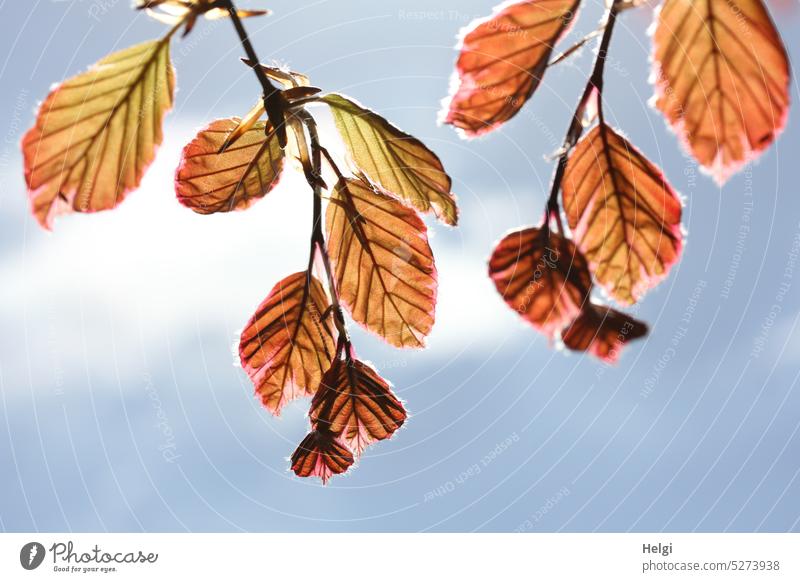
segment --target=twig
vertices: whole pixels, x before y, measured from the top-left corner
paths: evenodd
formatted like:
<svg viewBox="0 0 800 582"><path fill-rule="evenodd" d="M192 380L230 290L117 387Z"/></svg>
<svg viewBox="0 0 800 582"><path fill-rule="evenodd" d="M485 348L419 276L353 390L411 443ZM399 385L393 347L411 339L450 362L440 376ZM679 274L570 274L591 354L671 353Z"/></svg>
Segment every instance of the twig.
<svg viewBox="0 0 800 582"><path fill-rule="evenodd" d="M276 130L280 146L285 148L287 141L284 114L289 105L278 88L274 86L262 69L257 55L232 0L217 0L218 6L227 10L239 37L242 46L249 60L263 91L264 106L271 124Z"/></svg>
<svg viewBox="0 0 800 582"><path fill-rule="evenodd" d="M560 63L582 48L589 41L603 33L605 25L602 25L583 37L578 41L555 57L548 63L547 67L552 67Z"/></svg>
<svg viewBox="0 0 800 582"><path fill-rule="evenodd" d="M592 72L589 78L582 95L574 112L563 143L554 174L545 212L545 222L544 231L549 232L550 219L554 218L558 226L560 235L564 233L558 200L558 196L564 176L569 154L578 141L584 131L583 118L588 103L593 91L597 90L597 99L598 115L602 123L603 118L602 109L602 95L606 57L616 19L622 4L621 0L614 0L606 14L602 37L600 41Z"/></svg>
<svg viewBox="0 0 800 582"><path fill-rule="evenodd" d="M338 290L332 268L322 228L322 188L320 179L316 179L308 182L314 193L313 206L311 243L309 265L309 272L317 251L319 252L327 278L332 302L331 307L334 323L337 329L339 337L339 344L337 348L337 358L342 348L349 363L353 357L353 352L338 294ZM302 121L308 131L311 151L311 158L312 168L316 178L321 178L323 152L329 158L328 152L320 143L316 123L313 117L303 109L296 113Z"/></svg>

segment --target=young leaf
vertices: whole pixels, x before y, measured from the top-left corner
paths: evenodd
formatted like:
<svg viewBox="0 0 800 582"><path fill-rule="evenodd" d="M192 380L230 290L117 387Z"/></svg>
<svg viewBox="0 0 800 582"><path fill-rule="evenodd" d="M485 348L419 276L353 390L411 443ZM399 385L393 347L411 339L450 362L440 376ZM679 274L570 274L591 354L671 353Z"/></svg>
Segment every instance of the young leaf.
<svg viewBox="0 0 800 582"><path fill-rule="evenodd" d="M498 292L510 307L542 333L552 336L575 318L588 298L592 284L586 260L571 241L557 234L537 228L527 228L509 233L496 246L489 262L489 275L494 282Z"/></svg>
<svg viewBox="0 0 800 582"><path fill-rule="evenodd" d="M200 131L192 141L185 146L175 180L176 193L180 202L201 215L245 209L269 192L278 183L284 160L284 156L275 134L265 122L256 122L231 145L220 153L223 145L240 124L238 117L215 121Z"/></svg>
<svg viewBox="0 0 800 582"><path fill-rule="evenodd" d="M345 361L338 358L322 379L321 387L314 396L309 414L314 427L325 430L340 438L356 455L360 455L367 446L375 441L390 438L395 431L401 427L406 418L406 413L402 404L393 394L390 386L372 367L358 360Z"/></svg>
<svg viewBox="0 0 800 582"><path fill-rule="evenodd" d="M145 10L148 15L157 20L166 24L174 25L180 22L184 23L184 36L188 35L192 30L199 15L204 14L206 18L210 20L228 17L229 13L227 9L217 6L218 2L214 0L135 0L135 9ZM245 18L269 14L269 10L243 10L239 9L235 11L239 18Z"/></svg>
<svg viewBox="0 0 800 582"><path fill-rule="evenodd" d="M123 200L127 192L138 186L162 139L162 122L165 112L172 107L174 91L174 73L169 56L169 36L163 39L142 43L107 56L89 69L55 87L40 106L35 125L24 137L22 144L26 178L33 213L43 227L51 229L54 215L67 212L94 212L113 208Z"/></svg>
<svg viewBox="0 0 800 582"><path fill-rule="evenodd" d="M433 256L427 240L427 228L415 212L387 194L378 190L363 177L359 179L342 179L335 186L327 210L326 221L330 255L333 262L340 299L355 320L397 347L422 347L434 321L437 281Z"/></svg>
<svg viewBox="0 0 800 582"><path fill-rule="evenodd" d="M562 340L569 349L583 352L588 351L600 359L610 363L616 362L623 346L628 342L645 336L648 331L647 325L623 313L608 307L595 305L588 305L581 313L562 333Z"/></svg>
<svg viewBox="0 0 800 582"><path fill-rule="evenodd" d="M306 271L288 276L275 286L248 322L241 335L239 350L241 363L253 382L264 406L277 415L285 404L295 398L315 393L324 374L330 366L334 353L335 344L330 319L321 317L330 303L321 283Z"/></svg>
<svg viewBox="0 0 800 582"><path fill-rule="evenodd" d="M589 261L596 279L616 301L622 304L633 304L647 289L656 285L678 259L682 246L682 237L680 228L681 202L660 171L625 139L604 123L600 123L577 144L568 161L562 187L564 208L579 248Z"/></svg>
<svg viewBox="0 0 800 582"><path fill-rule="evenodd" d="M656 18L653 65L656 90L655 103L691 153L721 184L744 164L757 156L772 143L785 126L788 112L790 75L787 53L762 0L666 0Z"/></svg>
<svg viewBox="0 0 800 582"><path fill-rule="evenodd" d="M506 2L496 7L493 16L471 23L462 33L459 56L451 83L451 94L445 101L442 113L443 121L460 129L466 137L474 137L490 131L514 116L539 86L555 44L565 34L572 22L580 0L529 0L520 2Z"/></svg>
<svg viewBox="0 0 800 582"><path fill-rule="evenodd" d="M292 455L291 459L292 469L297 476L302 477L316 476L320 478L324 485L334 475L343 473L354 463L354 457L351 451L329 432L322 430L313 430L304 439Z"/></svg>
<svg viewBox="0 0 800 582"><path fill-rule="evenodd" d="M454 195L450 192L451 182L438 157L421 142L412 136L403 132L376 113L363 107L352 100L337 94L330 94L321 98L331 109L336 125L353 160L360 170L387 191L404 200L421 212L432 211L438 219L452 226L457 223L458 211Z"/></svg>

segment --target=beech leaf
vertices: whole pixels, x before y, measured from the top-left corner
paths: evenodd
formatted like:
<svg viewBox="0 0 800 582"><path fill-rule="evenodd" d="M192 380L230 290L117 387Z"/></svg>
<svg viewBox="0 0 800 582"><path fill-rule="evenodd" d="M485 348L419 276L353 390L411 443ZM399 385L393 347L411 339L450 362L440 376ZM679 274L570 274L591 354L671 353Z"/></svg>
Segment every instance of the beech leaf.
<svg viewBox="0 0 800 582"><path fill-rule="evenodd" d="M112 209L118 205L129 191L138 187L145 171L154 158L157 146L162 142L162 121L166 111L172 107L175 82L169 55L169 36L159 40L145 42L109 55L84 72L56 86L40 106L34 127L27 132L22 141L26 181L33 214L43 227L51 229L54 216L68 212L92 212Z"/></svg>
<svg viewBox="0 0 800 582"><path fill-rule="evenodd" d="M318 388L323 375L330 367L335 345L333 332L329 318L323 316L329 306L329 299L321 283L306 271L287 276L275 286L250 319L242 332L239 347L240 359L243 367L253 382L264 406L277 415L284 405L295 398L313 394Z"/></svg>
<svg viewBox="0 0 800 582"><path fill-rule="evenodd" d="M395 431L401 427L406 418L406 413L402 404L394 395L389 384L370 366L358 360L345 360L337 359L322 379L321 386L313 398L309 415L313 426L326 430L341 438L356 455L360 455L367 446L376 441L390 438Z"/></svg>
<svg viewBox="0 0 800 582"><path fill-rule="evenodd" d="M334 475L343 473L354 463L353 453L342 442L327 431L319 430L314 430L307 435L292 455L291 459L292 469L297 476L304 477L316 476L320 478L324 485Z"/></svg>
<svg viewBox="0 0 800 582"><path fill-rule="evenodd" d="M245 209L264 196L278 184L285 156L279 145L277 137L268 124L261 121L248 121L249 127L242 133L237 130L244 122L238 118L215 120L201 131L184 149L175 180L176 193L180 202L201 215ZM234 144L229 145L221 152L222 146L231 141L231 136L238 133Z"/></svg>
<svg viewBox="0 0 800 582"><path fill-rule="evenodd" d="M461 31L460 52L451 84L450 96L443 103L442 120L460 129L465 137L474 137L489 132L514 116L531 96L540 84L555 44L569 29L578 8L579 0L531 0L519 2L506 2L497 6L491 16L474 22Z"/></svg>
<svg viewBox="0 0 800 582"><path fill-rule="evenodd" d="M588 299L592 283L586 260L571 241L555 233L550 233L540 228L527 228L509 233L496 245L489 262L489 275L494 282L498 292L510 307L537 329L551 337L575 318Z"/></svg>
<svg viewBox="0 0 800 582"><path fill-rule="evenodd" d="M648 331L647 325L621 312L606 306L588 305L581 313L562 333L562 340L569 349L576 351L590 352L601 360L611 363L616 362L624 345L628 342L645 336Z"/></svg>
<svg viewBox="0 0 800 582"><path fill-rule="evenodd" d="M377 190L364 176L359 179L342 179L335 186L327 209L326 220L330 252L340 299L350 312L354 320L397 347L422 347L434 321L437 283L437 275L425 225L416 213L385 192Z"/></svg>
<svg viewBox="0 0 800 582"><path fill-rule="evenodd" d="M785 126L789 105L790 69L786 50L762 0L666 0L657 15L653 39L654 57L655 104L694 157L721 185L744 164L756 157L772 143Z"/></svg>
<svg viewBox="0 0 800 582"><path fill-rule="evenodd" d="M405 201L421 212L433 212L438 219L452 226L458 222L458 212L455 197L451 192L451 179L446 173L439 158L420 141L412 136L403 132L375 112L365 108L353 100L337 94L330 94L321 98L331 109L335 123L356 166L385 190Z"/></svg>
<svg viewBox="0 0 800 582"><path fill-rule="evenodd" d="M578 246L588 260L596 280L620 304L627 305L636 302L646 290L654 286L667 275L669 269L678 259L682 248L681 219L681 202L658 168L650 162L624 138L604 123L600 123L577 144L568 161L562 186L564 209Z"/></svg>

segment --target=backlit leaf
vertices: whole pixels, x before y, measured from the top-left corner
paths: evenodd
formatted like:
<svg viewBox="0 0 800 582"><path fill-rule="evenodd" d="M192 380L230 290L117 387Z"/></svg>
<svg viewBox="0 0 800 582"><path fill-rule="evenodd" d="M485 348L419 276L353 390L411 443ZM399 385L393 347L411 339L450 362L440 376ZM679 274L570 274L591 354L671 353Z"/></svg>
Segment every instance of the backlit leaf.
<svg viewBox="0 0 800 582"><path fill-rule="evenodd" d="M655 103L695 158L721 183L748 161L756 157L773 142L785 125L788 112L790 75L787 53L762 0L666 0L657 16L654 38L654 77L656 85Z"/></svg>
<svg viewBox="0 0 800 582"><path fill-rule="evenodd" d="M372 367L358 360L345 360L337 359L324 376L320 387L313 399L310 411L310 416L313 426L324 429L339 437L358 455L372 442L389 438L406 420L406 413L402 404L393 394L390 386Z"/></svg>
<svg viewBox="0 0 800 582"><path fill-rule="evenodd" d="M190 33L194 26L199 15L204 14L206 18L211 20L228 17L229 13L227 9L216 6L217 0L135 0L135 9L145 10L148 15L157 20L166 24L175 25L181 22L184 23L184 36ZM247 18L269 14L269 10L257 10L237 9L236 13L239 18Z"/></svg>
<svg viewBox="0 0 800 582"><path fill-rule="evenodd" d="M162 120L165 113L172 105L174 92L174 75L169 56L169 37L142 43L107 56L83 73L63 82L52 90L39 109L35 125L25 136L22 143L26 178L33 213L42 226L50 228L55 215L71 211L90 212L111 209L120 203L128 192L138 186L162 139Z"/></svg>
<svg viewBox="0 0 800 582"><path fill-rule="evenodd" d="M515 115L539 86L555 44L565 34L573 20L580 0L531 0L519 2L506 2L498 6L490 17L476 21L463 30L459 56L451 85L451 94L444 104L443 121L462 130L465 136L474 137L492 130Z"/></svg>
<svg viewBox="0 0 800 582"><path fill-rule="evenodd" d="M626 140L607 125L600 123L577 144L569 159L562 185L564 208L579 248L589 261L596 279L616 301L622 304L633 304L647 289L656 285L678 259L682 246L682 236L680 228L681 202L660 171Z"/></svg>
<svg viewBox="0 0 800 582"><path fill-rule="evenodd" d="M313 430L304 439L292 455L291 459L292 469L297 476L304 477L316 476L320 478L324 485L332 476L345 472L354 462L353 453L338 439L328 432L323 430Z"/></svg>
<svg viewBox="0 0 800 582"><path fill-rule="evenodd" d="M313 394L318 388L323 375L329 369L334 353L334 337L329 318L322 318L329 304L328 297L321 283L304 271L289 276L276 285L248 322L241 335L239 352L242 365L250 377L265 407L277 415L285 404L295 398Z"/></svg>
<svg viewBox="0 0 800 582"><path fill-rule="evenodd" d="M358 168L385 190L404 200L421 212L433 212L438 219L450 225L455 225L459 217L454 195L450 192L451 180L445 171L439 158L421 142L412 136L403 132L376 113L363 107L352 100L337 94L328 94L321 99L330 106L337 127L350 154Z"/></svg>
<svg viewBox="0 0 800 582"><path fill-rule="evenodd" d="M588 305L581 313L562 333L562 340L569 349L577 351L588 351L602 360L612 363L617 360L624 345L628 342L645 336L648 331L647 325L623 313L608 307L595 305Z"/></svg>
<svg viewBox="0 0 800 582"><path fill-rule="evenodd" d="M269 192L278 183L283 164L284 157L275 133L269 130L265 122L255 122L231 145L223 152L219 153L222 146L241 123L238 118L215 120L205 128L185 147L175 181L177 195L180 202L201 215L245 209Z"/></svg>
<svg viewBox="0 0 800 582"><path fill-rule="evenodd" d="M527 228L509 233L495 247L489 263L489 275L494 282L497 290L509 306L536 328L546 334L552 336L575 318L588 298L592 286L591 277L585 259L570 240L538 228Z"/></svg>
<svg viewBox="0 0 800 582"><path fill-rule="evenodd" d="M437 283L433 256L427 240L427 229L417 214L394 198L374 188L366 179L345 179L336 184L328 206L326 220L331 258L333 262L340 298L355 320L390 343L400 347L421 347L433 324Z"/></svg>

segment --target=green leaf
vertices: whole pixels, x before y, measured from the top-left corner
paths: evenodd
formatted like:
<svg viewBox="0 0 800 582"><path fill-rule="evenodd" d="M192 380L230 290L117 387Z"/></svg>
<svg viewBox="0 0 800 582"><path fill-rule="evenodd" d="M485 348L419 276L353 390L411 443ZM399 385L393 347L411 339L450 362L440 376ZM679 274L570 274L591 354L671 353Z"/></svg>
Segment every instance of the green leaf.
<svg viewBox="0 0 800 582"><path fill-rule="evenodd" d="M145 42L107 56L85 72L66 81L54 88L40 107L35 126L25 135L22 146L25 163L25 175L33 212L38 221L46 228L51 228L54 215L71 211L92 212L110 209L118 205L129 191L138 187L145 171L154 158L157 147L163 140L162 123L164 115L173 103L175 81L169 55L169 36L163 39Z"/></svg>
<svg viewBox="0 0 800 582"><path fill-rule="evenodd" d="M421 212L433 212L438 219L450 225L456 225L458 218L458 212L454 195L450 192L451 180L445 171L439 158L421 142L412 136L403 132L376 113L341 95L329 94L320 99L330 106L336 125L356 165L373 181L389 192L404 200Z"/></svg>

